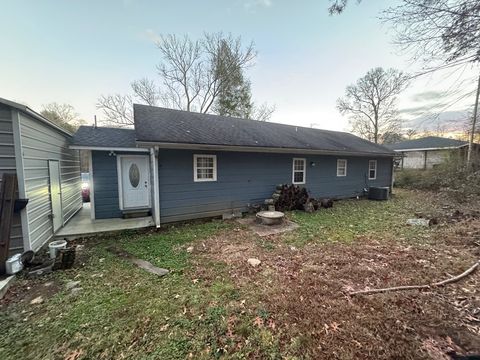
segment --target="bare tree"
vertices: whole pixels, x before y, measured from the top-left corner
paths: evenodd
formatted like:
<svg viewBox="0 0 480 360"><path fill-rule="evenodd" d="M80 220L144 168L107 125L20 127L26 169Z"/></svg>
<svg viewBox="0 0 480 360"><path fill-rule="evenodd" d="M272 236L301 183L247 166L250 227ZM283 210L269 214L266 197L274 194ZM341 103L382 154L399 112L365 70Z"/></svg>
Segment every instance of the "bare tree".
<svg viewBox="0 0 480 360"><path fill-rule="evenodd" d="M392 24L397 33L396 42L403 50L411 51L415 60L423 61L426 67L425 72L435 71L439 69L452 68L468 65L475 66L479 71L478 64L480 60L480 2L475 0L403 0L398 6L392 7L384 11L383 18ZM474 105L471 134L476 133L476 125L480 86L480 76L479 76ZM471 164L471 155L473 147L473 136L469 137L469 148L467 158L467 165Z"/></svg>
<svg viewBox="0 0 480 360"><path fill-rule="evenodd" d="M102 96L98 99L97 108L102 109L107 120L111 125L128 126L133 125L132 103L134 99L149 105L156 105L161 104L167 107L204 113L216 113L215 104L222 90L230 83L252 65L256 55L253 42L244 46L241 37L234 37L230 34L217 33L211 34L206 33L202 39L193 40L187 36L167 35L162 35L156 45L160 52L162 61L157 67L161 82L158 87L154 81L145 78L131 83L133 95L114 95ZM261 120L268 120L275 108L264 104L257 109L252 102L252 109L251 114L261 117ZM249 117L249 112L245 112L245 117Z"/></svg>
<svg viewBox="0 0 480 360"><path fill-rule="evenodd" d="M467 66L472 66L480 72L478 65L480 61L480 2L476 0L400 0L397 5L387 8L382 14L381 18L392 25L396 33L396 43L402 50L411 52L413 60L423 62L424 68L417 76L443 69L450 69L461 71ZM329 10L330 14L341 14L350 0L333 0ZM475 133L477 117L473 116L471 134ZM459 99L465 96L476 93L469 88ZM479 96L475 96L474 102L474 108L478 109ZM473 143L470 137L469 146L469 153L471 154ZM468 156L467 163L470 163L470 156Z"/></svg>
<svg viewBox="0 0 480 360"><path fill-rule="evenodd" d="M134 96L146 104L152 106L158 105L159 97L159 90L156 85L155 82L146 78L142 78L131 83L131 87L134 93Z"/></svg>
<svg viewBox="0 0 480 360"><path fill-rule="evenodd" d="M408 77L403 72L393 69L384 70L380 67L371 70L354 84L347 87L344 97L337 100L337 108L343 114L349 115L352 131L365 138L376 143L383 142L383 137L393 133L399 133L401 129L401 121L398 115L396 105L397 95L408 85Z"/></svg>
<svg viewBox="0 0 480 360"><path fill-rule="evenodd" d="M203 68L205 67L201 42L198 40L192 40L187 36L180 37L175 35L162 35L160 40L155 44L162 54L162 62L157 68L162 80L165 90L161 96L163 102L168 106L190 111L192 107L192 103L195 102L202 88L202 84Z"/></svg>
<svg viewBox="0 0 480 360"><path fill-rule="evenodd" d="M343 13L349 2L349 0L330 0L331 4L328 9L329 14L332 15L337 15ZM363 0L356 0L357 4L361 2Z"/></svg>
<svg viewBox="0 0 480 360"><path fill-rule="evenodd" d="M253 42L244 47L240 37L234 38L231 34L217 33L213 34L206 34L202 40L192 40L186 36L180 37L173 35L161 36L161 40L156 44L162 55L163 61L157 68L162 79L165 90L162 98L177 108L189 111L196 111L204 113L208 113L217 98L224 83L229 81L231 77L236 75L251 65L256 55Z"/></svg>
<svg viewBox="0 0 480 360"><path fill-rule="evenodd" d="M250 115L247 117L250 119L260 121L269 121L269 120L276 109L274 105L268 105L267 103L263 103L259 105L252 104L252 109Z"/></svg>
<svg viewBox="0 0 480 360"><path fill-rule="evenodd" d="M423 61L432 70L438 67L450 67L461 64L478 62L480 58L480 48L478 39L480 35L480 2L476 0L402 0L399 5L388 8L382 13L382 19L392 25L396 34L395 42L404 50L411 51L415 60Z"/></svg>
<svg viewBox="0 0 480 360"><path fill-rule="evenodd" d="M382 143L385 144L395 144L404 141L405 139L402 134L403 133L397 132L387 132L383 134L382 135Z"/></svg>
<svg viewBox="0 0 480 360"><path fill-rule="evenodd" d="M133 104L132 97L129 95L113 94L115 95L102 95L97 101L97 108L103 111L106 123L112 126L119 127L128 127L134 125L133 116Z"/></svg>
<svg viewBox="0 0 480 360"><path fill-rule="evenodd" d="M155 82L146 78L142 78L142 79L134 81L130 84L134 96L128 95L117 94L109 95L102 95L97 100L97 108L102 110L107 124L118 127L128 127L134 125L133 116L133 103L135 99L142 103L153 106L158 105L160 98L159 92Z"/></svg>
<svg viewBox="0 0 480 360"><path fill-rule="evenodd" d="M81 125L86 122L79 118L79 114L75 110L73 106L69 104L62 104L54 102L44 105L42 110L41 115L61 127L71 132L73 132Z"/></svg>
<svg viewBox="0 0 480 360"><path fill-rule="evenodd" d="M405 136L406 136L408 140L410 140L414 139L417 135L418 134L416 130L411 128L405 131Z"/></svg>

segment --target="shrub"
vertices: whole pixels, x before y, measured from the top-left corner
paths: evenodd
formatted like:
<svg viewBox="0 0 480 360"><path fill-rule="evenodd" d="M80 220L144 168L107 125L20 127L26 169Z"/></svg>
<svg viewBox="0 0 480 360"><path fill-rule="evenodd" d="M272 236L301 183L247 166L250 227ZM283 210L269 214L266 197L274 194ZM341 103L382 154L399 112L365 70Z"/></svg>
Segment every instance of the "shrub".
<svg viewBox="0 0 480 360"><path fill-rule="evenodd" d="M465 164L453 158L431 169L424 170L412 169L406 169L396 172L395 177L395 186L403 188L418 189L447 192L452 194L459 200L466 200L467 198L480 196L480 170L471 170L466 168Z"/></svg>
<svg viewBox="0 0 480 360"><path fill-rule="evenodd" d="M421 170L413 169L406 169L395 172L395 184L393 184L397 187L404 188L410 188L414 187L416 186L414 185L419 183L423 173Z"/></svg>

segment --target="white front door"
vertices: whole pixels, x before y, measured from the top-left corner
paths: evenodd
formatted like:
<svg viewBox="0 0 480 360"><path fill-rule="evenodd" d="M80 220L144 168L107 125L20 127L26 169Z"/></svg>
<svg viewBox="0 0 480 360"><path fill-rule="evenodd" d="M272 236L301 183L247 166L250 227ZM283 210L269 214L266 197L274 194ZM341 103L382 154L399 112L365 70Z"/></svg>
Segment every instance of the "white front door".
<svg viewBox="0 0 480 360"><path fill-rule="evenodd" d="M63 226L61 196L60 174L59 161L50 160L48 161L49 171L50 195L52 212L53 228L54 233Z"/></svg>
<svg viewBox="0 0 480 360"><path fill-rule="evenodd" d="M150 180L149 157L142 155L118 155L119 184L120 200L120 205L121 209L129 209L146 208L150 207Z"/></svg>

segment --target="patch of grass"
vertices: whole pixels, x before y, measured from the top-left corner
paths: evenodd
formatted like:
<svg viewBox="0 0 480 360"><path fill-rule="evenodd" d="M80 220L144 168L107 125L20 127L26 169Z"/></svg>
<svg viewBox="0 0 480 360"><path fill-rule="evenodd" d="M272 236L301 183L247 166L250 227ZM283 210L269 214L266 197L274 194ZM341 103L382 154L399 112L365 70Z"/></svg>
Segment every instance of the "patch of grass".
<svg viewBox="0 0 480 360"><path fill-rule="evenodd" d="M237 290L233 285L232 283L228 281L223 280L221 281L216 281L211 285L210 290L212 292L212 296L220 300L237 300L239 299L239 295Z"/></svg>
<svg viewBox="0 0 480 360"><path fill-rule="evenodd" d="M333 208L323 209L311 214L299 211L288 213L289 218L300 225L297 231L284 235L285 242L298 246L302 246L309 243L342 242L350 242L359 236L374 236L378 238L389 237L404 239L416 239L431 230L427 228L406 226L405 223L407 219L413 217L416 211L430 211L430 205L424 202L416 201L411 193L397 190L395 196L390 201L374 201L363 199L351 199L335 202Z"/></svg>
<svg viewBox="0 0 480 360"><path fill-rule="evenodd" d="M355 354L377 354L380 345L391 351L398 347L395 326L403 336L405 329L401 327L391 310L396 308L397 314L411 314L413 300L393 302L394 298L358 299L349 303L342 294L344 285L360 288L366 284L407 283L412 280L429 281L431 276L463 269L463 265L448 258L435 268L436 274L430 274L435 259L427 257L429 246L413 246L380 245L381 240L422 241L444 228L407 227L404 222L416 212L430 212L432 205L427 194L399 190L391 201L346 200L335 202L333 209L323 209L315 213L292 212L287 215L301 226L295 231L263 239L252 235L232 222L196 222L168 227L158 232L140 232L130 231L114 236L101 237L86 245L83 265L71 270L57 272L37 280L20 279L16 286L33 288L51 280L60 285L60 292L45 298L42 304L30 305L29 301L14 303L0 308L0 327L5 330L0 339L0 359L20 358L61 359L75 352L81 353L78 359L183 359L187 358L272 359L330 358L334 352L339 358L359 358ZM172 271L162 278L146 272L106 249L113 246ZM82 291L74 297L63 285L70 280L79 280ZM250 253L262 259L262 265L254 269L245 262ZM229 253L222 251L231 244L234 249L249 249L243 253L228 257ZM306 244L330 244L291 250L282 241L301 247ZM427 314L438 314L436 305L424 308ZM425 316L428 321L437 322L440 318ZM437 245L435 257L444 254ZM373 241L362 243L361 237L367 237ZM407 348L415 346L411 336ZM195 246L194 252L186 252L189 246ZM390 343L381 336L393 337ZM358 340L353 347L350 338ZM368 349L369 341L375 345Z"/></svg>
<svg viewBox="0 0 480 360"><path fill-rule="evenodd" d="M275 249L275 243L267 239L260 237L258 237L257 240L258 245L262 248L268 251L271 251Z"/></svg>
<svg viewBox="0 0 480 360"><path fill-rule="evenodd" d="M0 339L0 358L63 358L74 351L82 351L82 358L143 358L184 359L190 354L201 354L208 358L225 352L226 319L233 313L250 323L249 313L242 314L230 305L239 299L238 290L224 273L225 266L214 266L220 277L210 285L192 281L184 272L189 265L190 254L186 252L186 245L228 229L232 225L222 222L214 221L172 227L158 233L147 234L128 232L112 237L106 237L91 249L90 257L83 268L53 274L54 278L62 284L72 279L79 280L83 291L75 297L68 290L63 290L42 303L34 306L23 303L12 304L0 316L0 326L6 330ZM161 279L142 270L106 250L112 243L137 256L174 271Z"/></svg>
<svg viewBox="0 0 480 360"><path fill-rule="evenodd" d="M138 257L149 261L155 265L175 271L180 271L184 269L188 262L188 255L185 245L191 242L208 237L219 231L231 228L231 224L219 221L213 221L209 222L201 222L169 226L166 231L162 231L159 233L152 233L146 236L137 237L133 236L123 236L118 243L126 251Z"/></svg>

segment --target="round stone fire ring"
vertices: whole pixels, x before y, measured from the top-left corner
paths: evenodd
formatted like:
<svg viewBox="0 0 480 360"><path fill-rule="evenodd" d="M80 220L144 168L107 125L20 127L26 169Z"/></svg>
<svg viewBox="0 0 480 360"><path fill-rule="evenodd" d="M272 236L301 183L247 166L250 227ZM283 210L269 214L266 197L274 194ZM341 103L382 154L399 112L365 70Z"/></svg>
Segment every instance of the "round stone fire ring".
<svg viewBox="0 0 480 360"><path fill-rule="evenodd" d="M283 212L275 211L261 211L256 214L257 222L264 225L275 225L280 224L283 222L285 215Z"/></svg>

